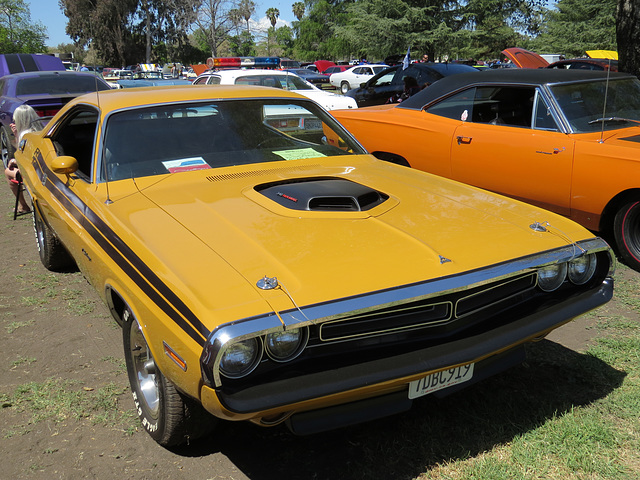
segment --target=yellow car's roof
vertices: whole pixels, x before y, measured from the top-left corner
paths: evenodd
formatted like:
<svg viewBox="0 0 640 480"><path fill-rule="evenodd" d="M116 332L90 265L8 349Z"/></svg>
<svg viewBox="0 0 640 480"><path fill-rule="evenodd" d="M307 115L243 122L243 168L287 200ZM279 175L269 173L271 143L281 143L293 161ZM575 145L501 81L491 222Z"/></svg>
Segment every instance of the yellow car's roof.
<svg viewBox="0 0 640 480"><path fill-rule="evenodd" d="M70 104L81 103L87 103L99 106L103 113L132 106L153 105L158 103L177 102L184 102L214 99L263 98L292 98L307 99L298 94L284 90L267 87L251 86L198 86L184 85L186 86L146 87L111 90L83 95L73 100Z"/></svg>

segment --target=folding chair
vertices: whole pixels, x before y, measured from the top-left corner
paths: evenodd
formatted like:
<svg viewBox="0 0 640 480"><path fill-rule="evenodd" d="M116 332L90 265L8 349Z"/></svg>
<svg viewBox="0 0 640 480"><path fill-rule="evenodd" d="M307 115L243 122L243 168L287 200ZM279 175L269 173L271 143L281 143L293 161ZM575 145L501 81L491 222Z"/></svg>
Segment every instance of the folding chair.
<svg viewBox="0 0 640 480"><path fill-rule="evenodd" d="M20 193L24 191L24 188L21 174L18 171L15 178L10 181L18 186L16 194L16 199L14 207L14 214L13 218L14 220L19 216L31 213L32 212L18 212Z"/></svg>

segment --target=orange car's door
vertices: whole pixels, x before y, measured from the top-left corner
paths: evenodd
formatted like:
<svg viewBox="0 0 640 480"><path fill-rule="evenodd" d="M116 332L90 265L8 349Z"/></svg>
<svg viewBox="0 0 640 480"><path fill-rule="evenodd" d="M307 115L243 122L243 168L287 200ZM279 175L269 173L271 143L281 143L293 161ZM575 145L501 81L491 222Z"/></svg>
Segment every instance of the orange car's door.
<svg viewBox="0 0 640 480"><path fill-rule="evenodd" d="M557 132L490 124L474 123L465 123L457 128L452 139L452 178L467 183L531 203L567 216L570 214L571 181L574 147L573 142L567 135Z"/></svg>
<svg viewBox="0 0 640 480"><path fill-rule="evenodd" d="M467 121L457 127L451 142L451 160L452 178L467 183L531 203L564 215L570 215L570 202L574 147L573 141L559 128L557 118L539 89L525 85L488 85L474 88L473 103L465 116Z"/></svg>

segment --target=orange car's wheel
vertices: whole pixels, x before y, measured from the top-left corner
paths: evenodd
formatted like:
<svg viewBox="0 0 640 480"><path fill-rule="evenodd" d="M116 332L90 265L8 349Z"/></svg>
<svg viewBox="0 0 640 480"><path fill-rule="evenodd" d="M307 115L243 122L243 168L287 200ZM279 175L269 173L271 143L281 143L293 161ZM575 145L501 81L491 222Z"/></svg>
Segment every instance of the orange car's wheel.
<svg viewBox="0 0 640 480"><path fill-rule="evenodd" d="M75 263L73 259L60 241L46 224L42 218L36 203L33 207L33 217L34 229L40 258L43 265L49 270L56 271L65 270L74 267Z"/></svg>
<svg viewBox="0 0 640 480"><path fill-rule="evenodd" d="M178 445L200 437L208 433L215 425L215 418L209 414L195 401L181 394L156 366L155 362L139 324L128 307L122 317L125 360L136 410L144 428L155 441L164 446Z"/></svg>
<svg viewBox="0 0 640 480"><path fill-rule="evenodd" d="M617 212L614 221L614 235L618 251L624 260L628 265L636 270L640 271L640 199L626 204Z"/></svg>

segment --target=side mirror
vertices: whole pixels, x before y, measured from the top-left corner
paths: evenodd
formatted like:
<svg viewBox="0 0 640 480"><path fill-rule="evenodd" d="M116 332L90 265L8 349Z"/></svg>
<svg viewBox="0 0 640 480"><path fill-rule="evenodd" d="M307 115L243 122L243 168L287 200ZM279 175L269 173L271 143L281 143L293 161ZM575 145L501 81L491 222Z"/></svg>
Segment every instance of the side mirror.
<svg viewBox="0 0 640 480"><path fill-rule="evenodd" d="M53 159L51 163L51 169L57 174L72 174L78 170L78 164L77 160L73 157L69 156L60 156Z"/></svg>

